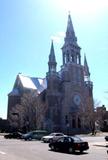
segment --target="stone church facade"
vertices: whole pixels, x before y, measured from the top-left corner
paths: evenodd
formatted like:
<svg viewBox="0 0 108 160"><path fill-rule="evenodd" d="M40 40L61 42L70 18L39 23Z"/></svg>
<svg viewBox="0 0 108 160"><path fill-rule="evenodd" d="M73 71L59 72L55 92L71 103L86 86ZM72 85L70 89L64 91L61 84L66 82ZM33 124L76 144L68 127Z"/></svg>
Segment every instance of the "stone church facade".
<svg viewBox="0 0 108 160"><path fill-rule="evenodd" d="M38 91L38 95L39 97L44 95L45 97L45 102L44 102L47 107L47 111L46 111L45 115L43 115L42 129L50 130L48 131L50 132L61 131L65 133L79 133L89 131L91 127L92 116L91 116L94 111L93 104L93 85L90 79L90 75L89 68L87 63L86 56L84 58L84 65L81 64L81 52L80 54L81 49L77 42L77 38L75 34L72 22L71 17L72 16L68 15L68 20L65 38L64 39L64 43L62 49L62 65L60 71L57 71L57 65L53 42L52 42L49 56L48 65L48 71L45 78L36 78L24 76L20 74L17 77L12 91L9 93L8 98L8 120L9 118L9 113L12 108L13 107L19 102L21 97L25 91L30 89L34 89Z"/></svg>

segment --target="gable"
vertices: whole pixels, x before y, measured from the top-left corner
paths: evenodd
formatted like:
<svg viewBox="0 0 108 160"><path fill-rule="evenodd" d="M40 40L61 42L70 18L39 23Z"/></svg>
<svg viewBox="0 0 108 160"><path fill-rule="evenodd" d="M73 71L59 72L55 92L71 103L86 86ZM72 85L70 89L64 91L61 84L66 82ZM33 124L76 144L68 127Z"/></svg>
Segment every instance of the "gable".
<svg viewBox="0 0 108 160"><path fill-rule="evenodd" d="M37 90L38 94L39 94L44 91L47 87L47 83L46 78L37 78L33 77L25 76L21 74L20 74L18 75L17 75L15 83L13 89L9 94L10 95L19 95L19 93L20 95L19 90L28 89L33 90Z"/></svg>

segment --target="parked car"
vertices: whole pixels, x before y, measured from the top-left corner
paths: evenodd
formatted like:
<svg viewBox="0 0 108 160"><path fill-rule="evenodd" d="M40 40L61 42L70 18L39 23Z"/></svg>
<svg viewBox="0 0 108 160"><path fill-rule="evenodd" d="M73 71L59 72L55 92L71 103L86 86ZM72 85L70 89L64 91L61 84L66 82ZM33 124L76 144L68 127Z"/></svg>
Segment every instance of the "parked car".
<svg viewBox="0 0 108 160"><path fill-rule="evenodd" d="M22 139L27 140L33 140L31 139L41 140L42 137L48 134L47 131L43 130L34 130L36 131L32 131L22 135Z"/></svg>
<svg viewBox="0 0 108 160"><path fill-rule="evenodd" d="M49 148L50 146L51 150L60 151L66 152L73 153L77 151L80 151L80 153L84 151L89 149L89 147L88 142L83 141L81 138L74 136L73 137L69 136L65 136L60 138L56 141L52 141L54 142L49 143Z"/></svg>
<svg viewBox="0 0 108 160"><path fill-rule="evenodd" d="M12 132L14 133L9 133L5 135L4 134L4 138L8 139L8 138L12 139L10 138L21 139L22 135L22 133L20 132Z"/></svg>
<svg viewBox="0 0 108 160"><path fill-rule="evenodd" d="M108 141L108 136L105 136L105 140Z"/></svg>
<svg viewBox="0 0 108 160"><path fill-rule="evenodd" d="M62 133L52 133L46 136L43 136L41 140L45 143L46 141L47 143L50 142L54 141L60 138L61 137L66 136Z"/></svg>

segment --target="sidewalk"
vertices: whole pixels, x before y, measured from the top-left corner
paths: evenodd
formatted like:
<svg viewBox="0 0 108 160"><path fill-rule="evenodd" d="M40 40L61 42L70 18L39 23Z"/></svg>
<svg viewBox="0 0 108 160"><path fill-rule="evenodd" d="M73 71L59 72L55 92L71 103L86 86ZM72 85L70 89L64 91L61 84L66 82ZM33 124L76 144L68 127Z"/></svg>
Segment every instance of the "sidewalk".
<svg viewBox="0 0 108 160"><path fill-rule="evenodd" d="M95 135L92 135L92 133L86 134L79 134L76 136L85 137L93 137L104 136L108 136L108 132L104 132L98 131L98 133L97 131Z"/></svg>

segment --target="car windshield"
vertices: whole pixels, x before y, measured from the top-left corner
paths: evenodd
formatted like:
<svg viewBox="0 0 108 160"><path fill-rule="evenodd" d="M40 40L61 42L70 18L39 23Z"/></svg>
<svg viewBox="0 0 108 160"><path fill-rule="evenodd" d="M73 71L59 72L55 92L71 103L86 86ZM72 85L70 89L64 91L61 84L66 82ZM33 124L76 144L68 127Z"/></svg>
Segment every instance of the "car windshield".
<svg viewBox="0 0 108 160"><path fill-rule="evenodd" d="M71 138L75 141L73 142L82 142L83 140L79 137L74 136L74 137Z"/></svg>
<svg viewBox="0 0 108 160"><path fill-rule="evenodd" d="M32 132L28 132L24 135L28 135L32 134Z"/></svg>
<svg viewBox="0 0 108 160"><path fill-rule="evenodd" d="M51 133L50 136L55 136L55 133Z"/></svg>
<svg viewBox="0 0 108 160"><path fill-rule="evenodd" d="M50 136L63 136L63 134L61 133L51 133Z"/></svg>

